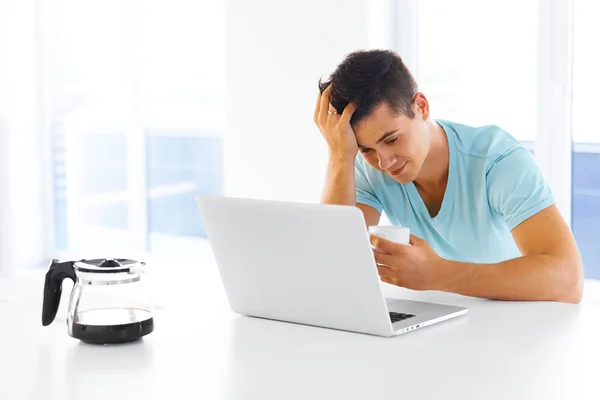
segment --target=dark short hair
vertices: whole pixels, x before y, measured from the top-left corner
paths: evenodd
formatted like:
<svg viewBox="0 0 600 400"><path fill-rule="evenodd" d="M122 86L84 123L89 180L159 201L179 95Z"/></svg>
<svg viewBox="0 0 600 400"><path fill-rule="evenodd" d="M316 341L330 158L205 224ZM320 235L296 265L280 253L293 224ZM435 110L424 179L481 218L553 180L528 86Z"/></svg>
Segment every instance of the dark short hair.
<svg viewBox="0 0 600 400"><path fill-rule="evenodd" d="M414 112L412 108L413 99L418 90L417 85L411 73L399 55L391 50L361 50L347 54L345 58L326 81L319 80L319 89L322 93L331 83L330 102L340 115L349 102L354 102L357 106L350 123L354 124L370 114L375 108L384 102L396 113L414 119Z"/></svg>

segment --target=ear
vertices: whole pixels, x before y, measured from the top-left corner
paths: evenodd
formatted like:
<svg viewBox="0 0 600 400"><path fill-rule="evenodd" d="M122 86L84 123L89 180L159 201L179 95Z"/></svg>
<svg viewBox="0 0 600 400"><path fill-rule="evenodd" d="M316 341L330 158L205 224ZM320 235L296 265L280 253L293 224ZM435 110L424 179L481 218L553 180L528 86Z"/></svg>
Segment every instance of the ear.
<svg viewBox="0 0 600 400"><path fill-rule="evenodd" d="M427 99L423 93L419 92L415 94L413 101L416 116L420 116L424 121L428 119L430 115L429 104Z"/></svg>

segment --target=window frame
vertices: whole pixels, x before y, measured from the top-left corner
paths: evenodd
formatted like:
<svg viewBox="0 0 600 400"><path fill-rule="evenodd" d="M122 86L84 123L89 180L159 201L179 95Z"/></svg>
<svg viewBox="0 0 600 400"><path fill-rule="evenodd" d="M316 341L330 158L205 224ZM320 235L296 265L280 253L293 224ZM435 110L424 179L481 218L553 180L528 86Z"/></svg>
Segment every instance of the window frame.
<svg viewBox="0 0 600 400"><path fill-rule="evenodd" d="M573 69L573 0L538 0L537 108L536 112L537 126L533 149L540 168L552 188L557 205L566 222L571 226L572 202L572 109L573 87L572 83ZM418 0L405 0L396 3L392 14L400 27L396 30L395 48L399 52L418 81L419 77L419 13Z"/></svg>

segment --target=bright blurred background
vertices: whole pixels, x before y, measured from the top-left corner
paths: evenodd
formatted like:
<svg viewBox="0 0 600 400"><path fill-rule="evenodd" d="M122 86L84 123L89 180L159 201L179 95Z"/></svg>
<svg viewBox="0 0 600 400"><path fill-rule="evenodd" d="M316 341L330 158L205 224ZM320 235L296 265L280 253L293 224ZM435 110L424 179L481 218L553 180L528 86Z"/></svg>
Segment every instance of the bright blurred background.
<svg viewBox="0 0 600 400"><path fill-rule="evenodd" d="M531 149L555 191L559 207L574 231L589 278L600 278L600 246L595 238L600 221L600 133L594 118L600 89L600 59L595 55L600 29L594 18L600 14L600 2L589 0L510 1L444 0L307 1L301 2L218 0L0 0L0 272L44 265L51 258L103 256L148 257L198 261L211 250L193 197L197 194L221 194L270 199L318 201L323 183L327 149L311 119L318 79L330 72L346 53L361 48L392 47L403 56L415 74L423 92L429 96L434 116L473 125L496 124L506 129Z"/></svg>

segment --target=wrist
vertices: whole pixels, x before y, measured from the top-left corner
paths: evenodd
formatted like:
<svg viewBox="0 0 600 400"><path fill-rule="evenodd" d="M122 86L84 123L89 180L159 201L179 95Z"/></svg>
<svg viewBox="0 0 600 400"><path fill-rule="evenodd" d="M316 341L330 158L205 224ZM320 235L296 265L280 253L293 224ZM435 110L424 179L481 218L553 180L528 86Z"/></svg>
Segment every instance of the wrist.
<svg viewBox="0 0 600 400"><path fill-rule="evenodd" d="M457 292L457 283L465 279L465 275L468 274L468 264L449 260L439 257L438 264L442 273L438 275L441 277L436 283L436 290L447 292Z"/></svg>
<svg viewBox="0 0 600 400"><path fill-rule="evenodd" d="M330 149L329 153L329 157L330 163L341 165L346 165L350 164L354 165L357 152L353 153L348 151L333 151Z"/></svg>

